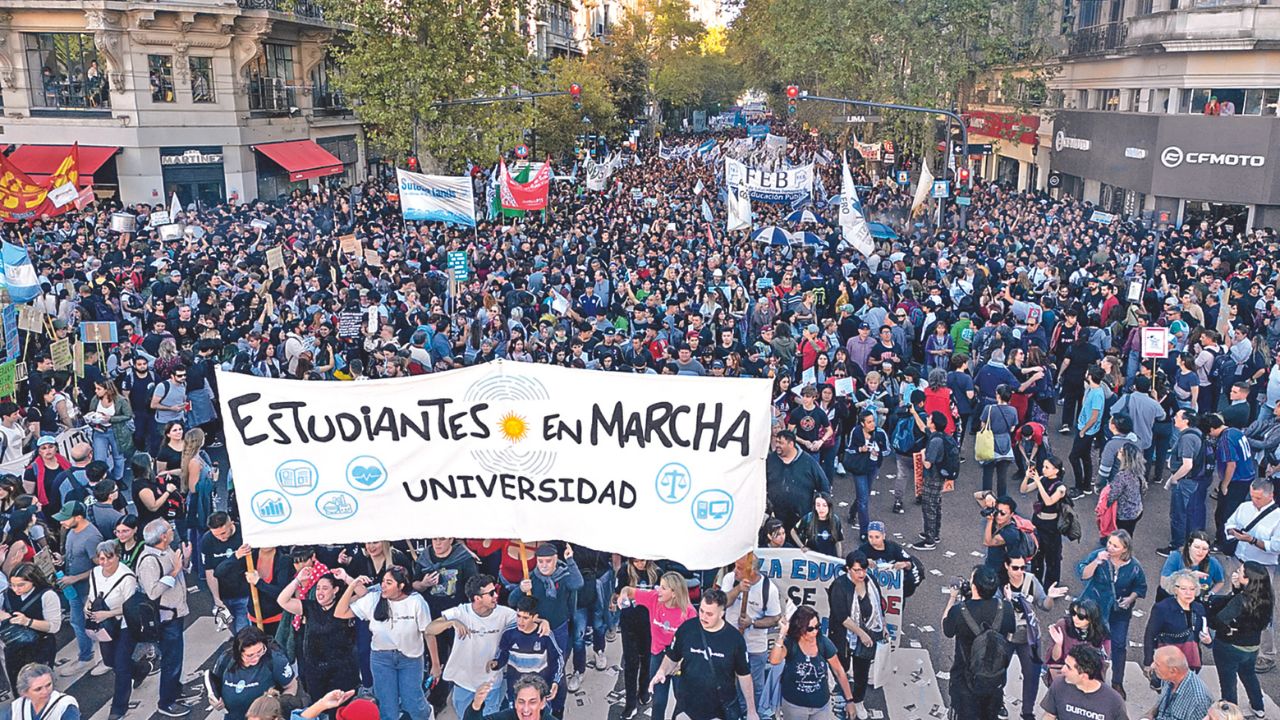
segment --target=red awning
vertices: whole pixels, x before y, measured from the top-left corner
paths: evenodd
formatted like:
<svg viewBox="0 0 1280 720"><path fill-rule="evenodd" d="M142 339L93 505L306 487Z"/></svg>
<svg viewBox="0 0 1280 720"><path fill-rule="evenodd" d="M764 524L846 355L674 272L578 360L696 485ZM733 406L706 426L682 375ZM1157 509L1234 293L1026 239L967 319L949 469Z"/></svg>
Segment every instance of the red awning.
<svg viewBox="0 0 1280 720"><path fill-rule="evenodd" d="M26 173L36 182L44 182L55 172L71 150L71 146L63 145L21 145L9 156L9 160ZM92 184L94 174L112 157L119 151L119 147L86 146L80 145L78 151L80 186L87 186Z"/></svg>
<svg viewBox="0 0 1280 720"><path fill-rule="evenodd" d="M288 171L290 181L296 181L316 178L343 173L344 167L340 160L311 140L300 140L252 146L257 150Z"/></svg>

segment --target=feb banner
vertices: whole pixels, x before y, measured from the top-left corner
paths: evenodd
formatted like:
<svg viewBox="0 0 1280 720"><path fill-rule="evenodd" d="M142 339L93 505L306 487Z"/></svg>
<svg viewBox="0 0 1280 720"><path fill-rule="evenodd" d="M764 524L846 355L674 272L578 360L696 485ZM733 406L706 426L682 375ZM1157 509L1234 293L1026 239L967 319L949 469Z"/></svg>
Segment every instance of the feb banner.
<svg viewBox="0 0 1280 720"><path fill-rule="evenodd" d="M536 211L546 209L551 177L551 167L549 163L535 164L537 169L527 182L517 182L508 171L505 162L501 160L499 189L501 208L509 210Z"/></svg>
<svg viewBox="0 0 1280 720"><path fill-rule="evenodd" d="M772 171L767 171L749 167L743 163L732 158L725 158L725 182L727 187L740 187L747 191L751 199L766 202L790 202L800 196L812 195L814 174L812 163L794 167Z"/></svg>
<svg viewBox="0 0 1280 720"><path fill-rule="evenodd" d="M765 504L765 462L770 440L770 382L759 379L728 383L707 378L607 374L549 366L499 361L449 372L326 387L321 394L312 383L219 372L220 403L228 431L227 445L246 541L254 546L336 543L446 536L481 538L558 539L628 556L671 559L693 568L729 564L753 549Z"/></svg>
<svg viewBox="0 0 1280 720"><path fill-rule="evenodd" d="M455 177L419 174L397 169L397 176L402 214L405 220L428 221L439 221L473 228L476 224L473 186L470 176Z"/></svg>

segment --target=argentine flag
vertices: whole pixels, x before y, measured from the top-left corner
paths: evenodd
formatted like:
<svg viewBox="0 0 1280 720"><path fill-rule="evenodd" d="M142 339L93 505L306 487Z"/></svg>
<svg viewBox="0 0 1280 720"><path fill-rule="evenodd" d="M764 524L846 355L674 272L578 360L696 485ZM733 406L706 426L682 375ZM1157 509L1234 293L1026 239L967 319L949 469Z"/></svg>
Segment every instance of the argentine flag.
<svg viewBox="0 0 1280 720"><path fill-rule="evenodd" d="M12 303L26 303L32 300L39 294L40 284L36 273L25 248L5 241L2 247L2 254L4 270L4 281L8 288Z"/></svg>

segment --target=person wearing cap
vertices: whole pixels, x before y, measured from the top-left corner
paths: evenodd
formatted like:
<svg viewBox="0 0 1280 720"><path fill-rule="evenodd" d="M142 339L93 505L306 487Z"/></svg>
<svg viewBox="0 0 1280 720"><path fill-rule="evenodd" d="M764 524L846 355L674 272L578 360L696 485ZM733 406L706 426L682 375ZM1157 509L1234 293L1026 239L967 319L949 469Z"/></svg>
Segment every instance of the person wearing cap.
<svg viewBox="0 0 1280 720"><path fill-rule="evenodd" d="M512 604L518 603L521 597L529 596L537 600L538 613L552 629L552 634L558 646L567 652L570 648L568 623L576 608L572 603L574 594L582 588L584 579L573 557L572 545L565 544L563 561L559 561L555 545L549 543L539 544L535 554L535 569L511 593L508 601ZM568 692L576 692L581 684L581 676L571 673L567 678ZM551 702L558 713L563 707L564 698L561 693Z"/></svg>
<svg viewBox="0 0 1280 720"><path fill-rule="evenodd" d="M70 621L76 640L78 652L77 661L69 664L59 671L59 675L65 677L75 676L94 665L95 642L86 631L85 605L81 600L88 597L89 577L96 563L98 546L103 540L102 533L86 518L86 507L82 502L74 501L63 505L53 517L61 526L64 532L62 561L63 573L57 580L57 586L65 591L69 599Z"/></svg>
<svg viewBox="0 0 1280 720"><path fill-rule="evenodd" d="M61 498L59 491L65 475L71 468L70 461L58 453L57 439L52 435L42 435L36 440L37 451L32 463L25 472L23 478L23 489L26 494L34 496L46 518L51 521L53 516L61 507Z"/></svg>

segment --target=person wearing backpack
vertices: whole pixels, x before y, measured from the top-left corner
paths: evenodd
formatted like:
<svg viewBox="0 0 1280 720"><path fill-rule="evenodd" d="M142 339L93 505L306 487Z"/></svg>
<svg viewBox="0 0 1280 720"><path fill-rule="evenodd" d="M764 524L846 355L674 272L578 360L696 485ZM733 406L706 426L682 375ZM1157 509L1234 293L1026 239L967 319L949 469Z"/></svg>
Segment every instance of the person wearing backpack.
<svg viewBox="0 0 1280 720"><path fill-rule="evenodd" d="M1006 557L1017 557L1028 558L1033 554L1015 521L1016 501L1005 494L997 498L987 492L980 498L981 513L985 518L983 544L986 549L985 566L997 571L1003 567Z"/></svg>
<svg viewBox="0 0 1280 720"><path fill-rule="evenodd" d="M1017 629L1015 609L997 596L1000 581L997 571L987 566L980 566L974 569L968 582L960 581L953 586L943 613L942 630L945 637L956 638L949 688L951 710L955 717L970 720L996 720L1003 707L1004 689L1013 649L1010 639Z"/></svg>
<svg viewBox="0 0 1280 720"><path fill-rule="evenodd" d="M1205 437L1198 427L1199 417L1193 409L1183 408L1173 414L1174 437L1167 460L1170 475L1164 486L1170 490L1170 544L1157 550L1158 555L1165 557L1183 547L1189 533L1206 528L1206 500L1211 478L1205 462L1206 456Z"/></svg>
<svg viewBox="0 0 1280 720"><path fill-rule="evenodd" d="M892 412L886 428L889 435L890 445L895 454L896 473L893 491L896 500L901 501L908 489L907 484L911 480L911 490L919 503L924 474L918 471L920 464L918 457L925 447L928 431L926 421L928 414L924 409L925 395L923 391L908 387L903 390L903 405Z"/></svg>
<svg viewBox="0 0 1280 720"><path fill-rule="evenodd" d="M936 549L940 536L940 529L942 518L942 490L944 482L943 469L947 459L947 441L955 442L946 435L947 416L939 410L929 414L927 426L929 430L924 457L924 480L922 490L922 510L924 526L920 541L909 546L914 550L925 551Z"/></svg>
<svg viewBox="0 0 1280 720"><path fill-rule="evenodd" d="M140 593L145 595L160 612L154 639L144 641L157 642L161 654L157 711L168 718L181 718L189 716L191 709L183 702L198 699L200 695L198 691L184 695L181 684L184 648L184 619L189 613L185 569L189 560L182 549L175 547L173 527L168 520L157 518L147 523L143 529L143 537L146 547L140 556L135 570ZM125 611L128 624L136 629L136 625L130 618L129 604L127 601Z"/></svg>

